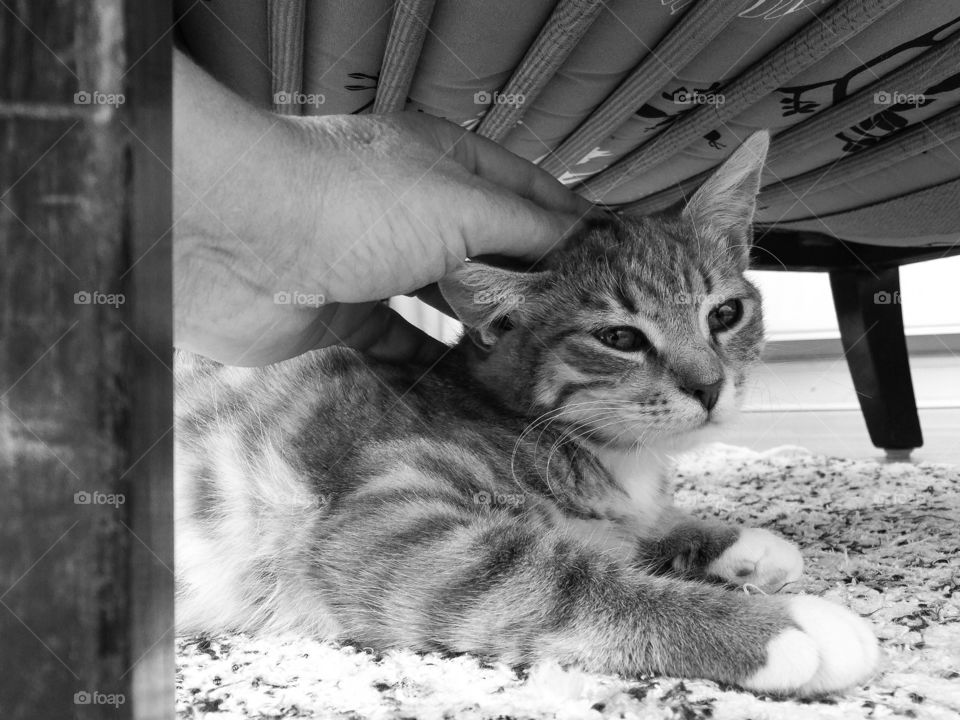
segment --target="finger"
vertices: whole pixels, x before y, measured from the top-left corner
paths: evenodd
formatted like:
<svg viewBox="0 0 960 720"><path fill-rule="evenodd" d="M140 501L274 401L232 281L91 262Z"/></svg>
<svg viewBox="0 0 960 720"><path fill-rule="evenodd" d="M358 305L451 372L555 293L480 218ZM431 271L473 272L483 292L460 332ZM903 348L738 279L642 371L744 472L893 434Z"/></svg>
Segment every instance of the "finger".
<svg viewBox="0 0 960 720"><path fill-rule="evenodd" d="M562 247L585 226L587 220L581 215L548 211L533 203L476 176L467 180L476 190L464 205L458 220L461 236L469 257L491 254L501 254L524 260L530 265L539 262L551 252Z"/></svg>
<svg viewBox="0 0 960 720"><path fill-rule="evenodd" d="M384 303L378 303L371 308L371 312L359 327L343 339L343 344L384 362L397 363L433 364L451 349L407 321Z"/></svg>
<svg viewBox="0 0 960 720"><path fill-rule="evenodd" d="M548 210L581 216L591 213L593 206L589 201L567 188L550 174L527 160L516 155L493 141L465 131L457 140L452 156L471 172Z"/></svg>
<svg viewBox="0 0 960 720"><path fill-rule="evenodd" d="M416 116L415 131L429 134L431 142L445 149L445 155L464 171L452 186L472 185L478 192L464 204L462 196L453 198L453 202L469 209L460 219L461 238L469 256L491 253L518 257L534 264L563 244L585 226L587 221L604 215L604 209L594 205L567 189L548 173L490 140L476 135L450 122L422 114ZM410 115L401 112L397 117L409 123ZM443 196L448 187L437 187L438 196Z"/></svg>

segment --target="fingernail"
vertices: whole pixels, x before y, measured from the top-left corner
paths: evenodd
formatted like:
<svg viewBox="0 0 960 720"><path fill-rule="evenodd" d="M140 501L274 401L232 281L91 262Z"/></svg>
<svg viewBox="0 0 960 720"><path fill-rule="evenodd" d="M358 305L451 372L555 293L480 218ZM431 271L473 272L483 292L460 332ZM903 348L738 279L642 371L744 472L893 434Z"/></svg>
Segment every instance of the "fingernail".
<svg viewBox="0 0 960 720"><path fill-rule="evenodd" d="M608 219L616 215L615 210L609 206L602 204L593 204L593 205L586 218L593 220L600 219Z"/></svg>

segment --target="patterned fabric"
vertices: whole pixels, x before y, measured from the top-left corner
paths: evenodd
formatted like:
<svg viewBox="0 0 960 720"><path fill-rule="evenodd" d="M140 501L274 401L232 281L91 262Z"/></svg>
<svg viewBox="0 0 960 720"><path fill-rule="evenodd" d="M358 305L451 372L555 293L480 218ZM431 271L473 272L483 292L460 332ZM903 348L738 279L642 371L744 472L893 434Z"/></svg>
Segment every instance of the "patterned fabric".
<svg viewBox="0 0 960 720"><path fill-rule="evenodd" d="M214 0L198 4L178 2L184 39L191 52L221 80L258 104L269 106L275 89L301 74L290 70L290 47L303 46L300 115L370 112L376 102L382 68L392 73L381 89L380 106L428 112L493 137L519 155L538 162L587 197L615 206L653 197L671 198L721 161L753 130L766 127L778 133L816 122L817 134L783 158L775 154L765 180L773 185L807 173L814 179L799 191L786 192L760 210L758 220L769 223L805 220L856 209L919 191L960 177L960 131L942 116L960 103L960 11L952 0L739 0L612 0L599 6L585 0L459 0L455 3L394 3L389 0L352 3L337 0L307 2L304 19L296 12L302 0L277 0L243 3ZM887 160L876 173L836 181L820 191L813 180L840 172L833 165L879 144ZM896 143L899 133L940 118L935 144L911 156ZM886 236L910 245L941 241L903 222L886 226ZM841 127L820 122L826 110L846 104ZM955 241L960 229L952 216L946 243ZM276 24L283 17L292 18L285 34ZM283 52L268 52L280 41ZM635 212L650 212L649 202Z"/></svg>

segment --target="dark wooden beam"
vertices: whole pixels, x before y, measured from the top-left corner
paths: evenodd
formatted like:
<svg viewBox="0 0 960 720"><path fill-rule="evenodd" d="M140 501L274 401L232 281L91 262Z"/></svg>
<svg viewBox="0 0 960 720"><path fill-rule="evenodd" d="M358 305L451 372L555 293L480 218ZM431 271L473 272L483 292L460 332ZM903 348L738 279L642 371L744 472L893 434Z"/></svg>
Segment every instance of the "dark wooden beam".
<svg viewBox="0 0 960 720"><path fill-rule="evenodd" d="M0 116L0 359L0 539L0 718L140 718L173 716L172 585L171 441L167 431L171 422L170 329L170 176L164 165L170 163L170 11L167 2L141 3L131 0L44 0L0 5L0 96L5 100Z"/></svg>
<svg viewBox="0 0 960 720"><path fill-rule="evenodd" d="M129 180L127 189L126 266L123 276L132 301L126 306L128 361L124 372L130 410L125 442L128 452L123 478L130 497L129 561L129 654L128 673L132 695L131 714L136 720L173 718L175 704L173 509L172 244L172 92L173 12L170 0L144 3L140 0L124 0L127 35L126 78L130 96L125 128L129 155Z"/></svg>

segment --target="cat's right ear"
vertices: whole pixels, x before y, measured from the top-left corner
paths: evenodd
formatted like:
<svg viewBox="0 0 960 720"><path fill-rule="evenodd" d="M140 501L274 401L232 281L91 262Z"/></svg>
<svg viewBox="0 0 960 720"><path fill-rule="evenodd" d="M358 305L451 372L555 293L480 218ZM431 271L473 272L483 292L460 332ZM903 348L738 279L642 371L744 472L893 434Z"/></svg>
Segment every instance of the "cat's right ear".
<svg viewBox="0 0 960 720"><path fill-rule="evenodd" d="M438 284L442 295L463 324L467 327L478 331L480 341L487 346L494 344L507 323L518 324L528 316L531 308L528 303L545 284L549 272L521 272L503 269L477 262L467 262L441 279Z"/></svg>
<svg viewBox="0 0 960 720"><path fill-rule="evenodd" d="M682 212L698 231L701 237L712 238L738 253L744 265L747 261L752 235L751 231L764 163L769 148L770 136L767 131L758 131L749 136L694 194Z"/></svg>

